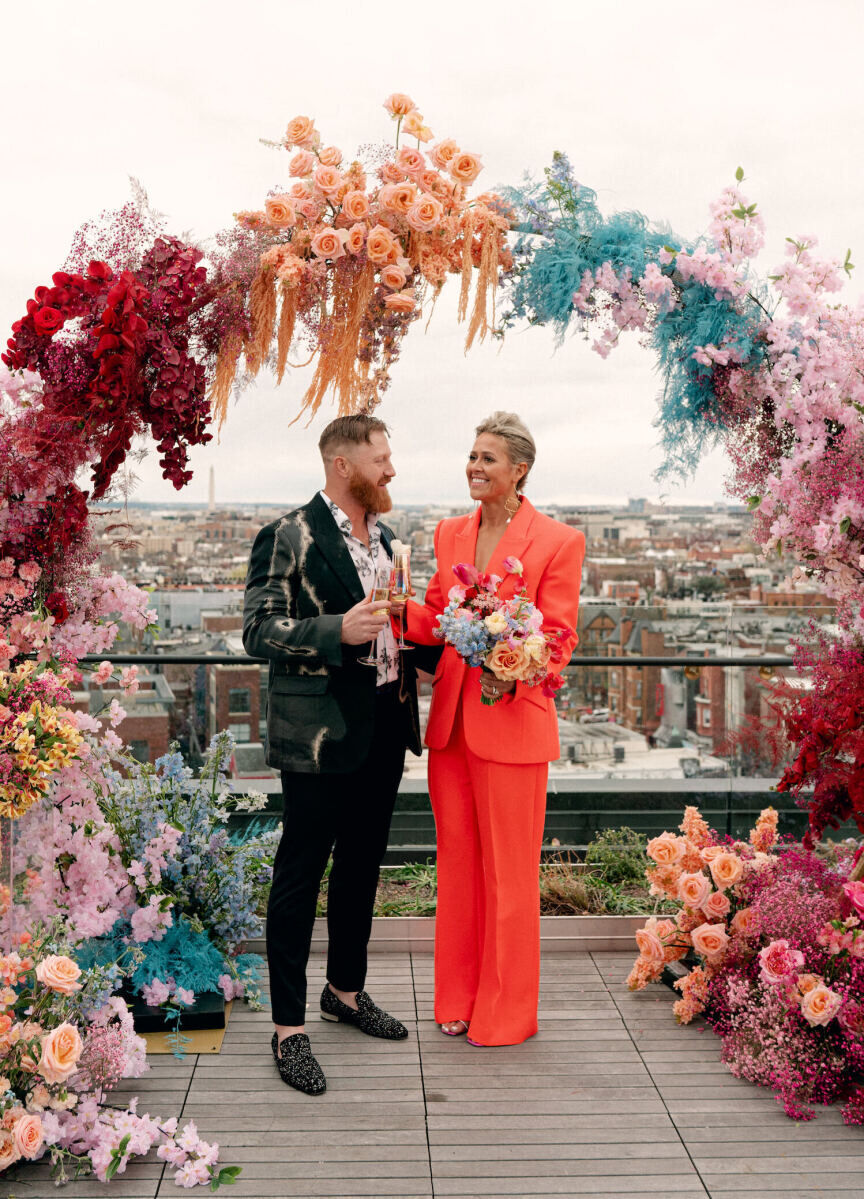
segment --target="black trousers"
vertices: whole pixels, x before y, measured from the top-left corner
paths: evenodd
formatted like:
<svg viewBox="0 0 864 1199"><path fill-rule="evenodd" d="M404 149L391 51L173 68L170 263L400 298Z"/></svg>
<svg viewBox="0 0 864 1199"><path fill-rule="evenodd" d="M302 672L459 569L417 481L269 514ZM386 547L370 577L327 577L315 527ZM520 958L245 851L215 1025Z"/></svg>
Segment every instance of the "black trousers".
<svg viewBox="0 0 864 1199"><path fill-rule="evenodd" d="M340 774L282 773L284 808L282 836L276 856L267 914L267 947L273 1020L277 1025L298 1026L306 1020L306 972L320 883L331 851L334 859L328 885L327 917L328 939L327 979L337 990L356 991L365 988L367 951L380 866L386 851L392 814L404 766L405 743L396 683L376 689L374 731L367 759L355 771Z"/></svg>

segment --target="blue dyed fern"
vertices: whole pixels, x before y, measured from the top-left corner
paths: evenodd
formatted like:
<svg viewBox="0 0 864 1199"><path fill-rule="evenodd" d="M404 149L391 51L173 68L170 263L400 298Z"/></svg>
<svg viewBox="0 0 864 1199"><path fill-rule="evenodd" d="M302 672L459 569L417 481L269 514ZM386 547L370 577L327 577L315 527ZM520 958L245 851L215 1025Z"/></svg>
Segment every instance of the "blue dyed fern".
<svg viewBox="0 0 864 1199"><path fill-rule="evenodd" d="M665 225L653 224L639 212L622 212L603 217L594 191L577 183L566 155L556 152L542 184L527 180L521 188L503 189L504 198L516 209L518 238L514 250L514 268L504 277L507 305L501 330L522 322L553 327L559 345L570 327L586 331L592 320L572 304L586 271L592 275L607 262L618 276L629 271L635 282L652 262L674 283L679 301L669 312L658 311L645 340L654 353L662 382L656 419L664 460L656 476L692 474L705 451L716 443L725 429L725 413L716 389L717 367L702 365L693 359L694 348L708 344L733 346L739 364L750 370L764 357L758 333L766 315L756 292L735 301L717 297L713 289L693 280L683 280L673 264L660 263L662 249L693 251L697 243L685 243Z"/></svg>

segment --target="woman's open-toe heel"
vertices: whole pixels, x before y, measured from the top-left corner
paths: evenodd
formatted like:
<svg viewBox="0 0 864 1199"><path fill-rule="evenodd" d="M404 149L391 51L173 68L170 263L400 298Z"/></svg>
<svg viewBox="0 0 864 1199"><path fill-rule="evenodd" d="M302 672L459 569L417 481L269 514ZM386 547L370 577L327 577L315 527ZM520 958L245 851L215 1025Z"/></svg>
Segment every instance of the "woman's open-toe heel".
<svg viewBox="0 0 864 1199"><path fill-rule="evenodd" d="M451 1036L458 1036L467 1034L468 1028L468 1022L464 1020L456 1020L442 1023L440 1027L442 1032L446 1035Z"/></svg>

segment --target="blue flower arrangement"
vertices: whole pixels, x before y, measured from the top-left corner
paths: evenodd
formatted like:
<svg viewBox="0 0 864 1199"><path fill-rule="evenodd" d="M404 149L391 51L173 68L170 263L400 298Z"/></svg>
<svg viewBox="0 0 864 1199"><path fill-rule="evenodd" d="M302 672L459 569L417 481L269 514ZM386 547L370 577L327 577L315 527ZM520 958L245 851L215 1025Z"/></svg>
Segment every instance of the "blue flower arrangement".
<svg viewBox="0 0 864 1199"><path fill-rule="evenodd" d="M136 888L138 906L128 919L119 920L108 936L82 945L83 960L104 963L115 960L131 943L137 960L129 975L136 990L171 977L175 988L194 992L226 990L226 974L233 988L256 1005L260 1000L259 974L264 963L259 955L241 953L244 942L260 933L260 912L270 883L278 833L268 833L236 843L230 839L224 820L232 809L255 810L266 802L265 797L238 797L229 791L226 770L234 748L230 733L222 732L211 741L198 779L174 748L152 766L129 760L124 763L129 775L114 773L100 798L100 806L118 835L124 864Z"/></svg>

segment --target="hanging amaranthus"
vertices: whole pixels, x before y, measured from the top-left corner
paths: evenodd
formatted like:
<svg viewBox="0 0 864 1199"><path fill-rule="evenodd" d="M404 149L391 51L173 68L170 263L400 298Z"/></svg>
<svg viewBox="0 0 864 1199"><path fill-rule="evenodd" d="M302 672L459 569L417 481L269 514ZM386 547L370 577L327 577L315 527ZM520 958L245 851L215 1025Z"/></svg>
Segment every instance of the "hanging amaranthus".
<svg viewBox="0 0 864 1199"><path fill-rule="evenodd" d="M249 331L243 347L247 375L255 376L268 359L275 333L277 379L283 379L295 332L311 345L317 367L300 408L314 414L331 391L341 414L374 407L389 383L389 373L409 324L418 313L429 288L437 296L448 274L460 275L459 320L469 319L466 349L488 332L499 270L512 264L506 240L511 219L501 199L489 193L470 201L466 192L482 170L480 156L460 149L452 139L437 142L425 151L419 147L432 137L411 99L393 94L384 105L398 123L396 143L370 184L364 167L356 160L345 167L340 149L324 146L311 118L297 117L289 123L281 145L293 152L288 168L293 182L286 191L270 193L262 210L237 214L238 223L258 239L261 266L249 290L247 309ZM224 413L224 387L232 357L228 354L222 367L214 403ZM417 139L417 149L398 144L400 132ZM477 282L471 312L471 284L477 271Z"/></svg>

